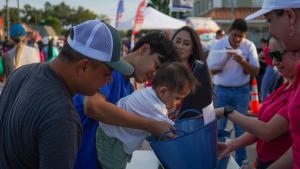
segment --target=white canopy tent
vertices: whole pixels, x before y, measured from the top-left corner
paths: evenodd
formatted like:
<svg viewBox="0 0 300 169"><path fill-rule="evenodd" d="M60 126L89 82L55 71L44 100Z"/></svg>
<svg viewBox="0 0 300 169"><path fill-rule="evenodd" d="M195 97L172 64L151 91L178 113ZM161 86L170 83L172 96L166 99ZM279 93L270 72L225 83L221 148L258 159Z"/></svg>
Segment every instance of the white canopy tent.
<svg viewBox="0 0 300 169"><path fill-rule="evenodd" d="M198 34L213 33L214 33L220 29L220 28L215 21L208 17L189 17L187 20L187 25L191 26Z"/></svg>
<svg viewBox="0 0 300 169"><path fill-rule="evenodd" d="M144 20L143 24L141 28L143 30L148 30L167 29L178 29L187 24L183 21L176 19L165 14L151 7L147 7L144 13ZM117 29L120 30L129 30L133 28L135 18L134 17L126 21L120 23Z"/></svg>

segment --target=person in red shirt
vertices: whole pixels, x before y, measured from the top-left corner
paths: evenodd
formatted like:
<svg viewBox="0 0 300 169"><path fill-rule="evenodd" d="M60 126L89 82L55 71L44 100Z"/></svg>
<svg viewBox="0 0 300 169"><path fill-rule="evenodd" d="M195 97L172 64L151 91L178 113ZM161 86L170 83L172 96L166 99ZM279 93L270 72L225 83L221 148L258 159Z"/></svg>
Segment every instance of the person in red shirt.
<svg viewBox="0 0 300 169"><path fill-rule="evenodd" d="M262 102L266 99L266 97L270 95L273 91L277 89L276 87L275 89L276 82L277 82L279 78L277 69L273 65L271 57L269 55L270 48L269 47L269 40L267 39L262 38L260 41L262 50L259 54L259 57L265 62L266 66L264 74L262 78L260 89L260 98Z"/></svg>
<svg viewBox="0 0 300 169"><path fill-rule="evenodd" d="M220 158L237 149L257 142L257 169L265 169L284 154L290 147L292 143L291 137L289 133L288 108L289 99L291 96L295 88L296 68L297 64L300 60L300 56L295 56L294 52L284 52L284 49L280 42L275 38L270 38L270 50L269 54L273 61L274 65L278 68L279 74L287 79L287 82L283 84L275 91L268 96L262 105L257 120L234 111L228 115L228 118L235 123L239 125L247 131L241 136L228 142L225 144L219 143L220 150L219 155ZM218 118L224 116L224 109L217 109Z"/></svg>
<svg viewBox="0 0 300 169"><path fill-rule="evenodd" d="M259 16L264 15L269 24L269 28L270 34L278 38L285 44L286 50L300 52L300 45L299 41L300 35L300 0L284 0L286 1L278 0L264 0L263 4L261 9L253 14L249 15L246 19L247 20L253 19ZM299 127L300 129L300 116L298 116L299 112L296 108L298 99L300 95L296 92L292 101L291 99L291 105L289 109L290 128L290 132L292 137L293 142L292 151L288 151L278 162L271 166L271 169L275 169L290 168L292 162L291 157L293 153L293 169L300 169L300 143L299 139L300 132Z"/></svg>

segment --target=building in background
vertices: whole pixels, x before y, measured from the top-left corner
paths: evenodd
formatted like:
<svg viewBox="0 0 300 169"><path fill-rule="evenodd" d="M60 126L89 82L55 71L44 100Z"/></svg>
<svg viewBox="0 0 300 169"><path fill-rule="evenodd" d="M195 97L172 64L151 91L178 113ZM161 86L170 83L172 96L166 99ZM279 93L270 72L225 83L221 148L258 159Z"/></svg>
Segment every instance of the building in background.
<svg viewBox="0 0 300 169"><path fill-rule="evenodd" d="M260 9L264 0L194 0L194 6L192 14L195 17L209 17L215 21L221 28L227 31L230 27L231 24L235 18L244 18L250 14ZM259 47L259 40L264 37L264 38L268 37L268 25L265 21L264 17L260 17L256 19L248 22L249 29L247 38L254 42Z"/></svg>

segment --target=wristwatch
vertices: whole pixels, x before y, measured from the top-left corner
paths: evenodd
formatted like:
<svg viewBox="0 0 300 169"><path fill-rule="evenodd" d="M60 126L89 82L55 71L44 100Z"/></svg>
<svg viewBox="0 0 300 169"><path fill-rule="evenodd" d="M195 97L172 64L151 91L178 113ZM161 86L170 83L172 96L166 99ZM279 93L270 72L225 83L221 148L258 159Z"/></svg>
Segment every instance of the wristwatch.
<svg viewBox="0 0 300 169"><path fill-rule="evenodd" d="M224 112L223 116L227 118L229 114L233 113L234 110L233 107L232 107L228 105L227 104L224 108Z"/></svg>

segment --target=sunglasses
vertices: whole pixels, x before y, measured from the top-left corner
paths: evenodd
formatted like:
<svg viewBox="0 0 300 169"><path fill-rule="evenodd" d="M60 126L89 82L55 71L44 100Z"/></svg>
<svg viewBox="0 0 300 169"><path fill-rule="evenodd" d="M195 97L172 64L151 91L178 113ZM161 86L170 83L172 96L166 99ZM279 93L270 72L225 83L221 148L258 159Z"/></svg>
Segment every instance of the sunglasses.
<svg viewBox="0 0 300 169"><path fill-rule="evenodd" d="M282 52L278 51L271 51L270 50L269 55L272 59L272 60L276 60L278 62L282 62L282 59L283 55L287 52L285 51Z"/></svg>

